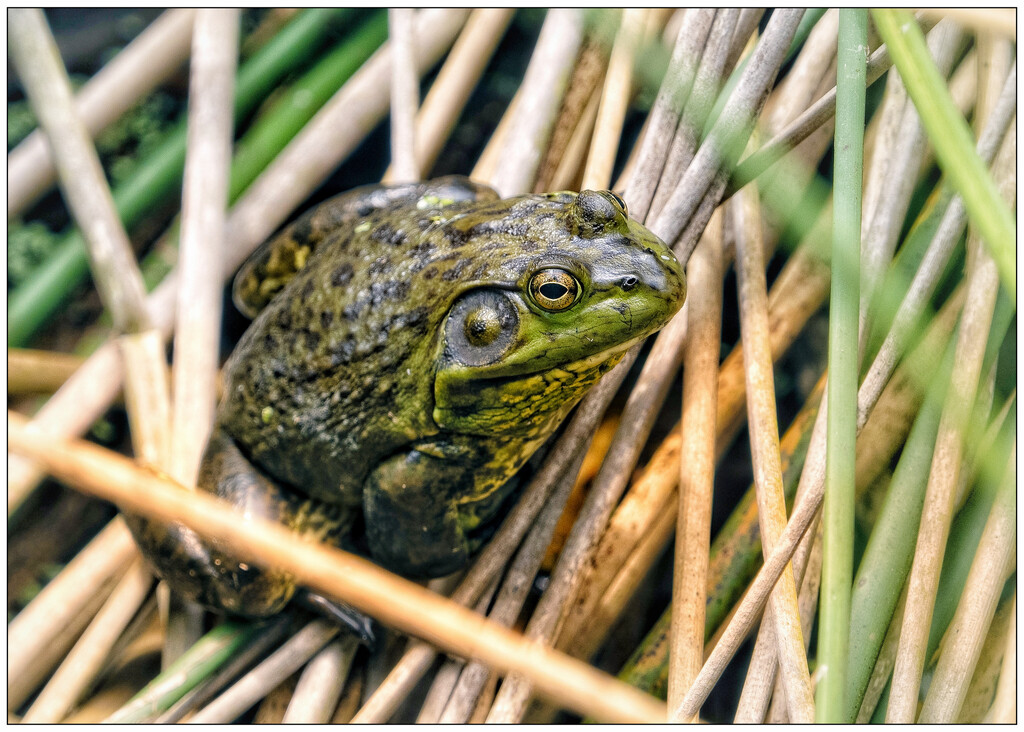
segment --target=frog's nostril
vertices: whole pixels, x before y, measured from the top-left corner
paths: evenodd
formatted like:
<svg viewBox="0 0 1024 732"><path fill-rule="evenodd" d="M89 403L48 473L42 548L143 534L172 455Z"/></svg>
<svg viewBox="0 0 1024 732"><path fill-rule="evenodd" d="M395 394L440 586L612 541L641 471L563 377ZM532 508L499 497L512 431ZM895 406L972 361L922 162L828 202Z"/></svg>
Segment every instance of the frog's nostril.
<svg viewBox="0 0 1024 732"><path fill-rule="evenodd" d="M621 290L628 291L632 289L637 285L639 281L638 277L631 275L629 275L622 279L620 284Z"/></svg>

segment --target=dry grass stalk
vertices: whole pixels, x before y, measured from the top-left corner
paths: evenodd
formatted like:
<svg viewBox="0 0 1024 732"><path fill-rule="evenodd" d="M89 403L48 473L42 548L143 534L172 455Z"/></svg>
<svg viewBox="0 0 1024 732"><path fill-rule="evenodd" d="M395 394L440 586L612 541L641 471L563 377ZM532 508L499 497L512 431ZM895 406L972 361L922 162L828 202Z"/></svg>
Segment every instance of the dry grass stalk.
<svg viewBox="0 0 1024 732"><path fill-rule="evenodd" d="M836 91L834 86L802 114L758 148L756 152L748 154L741 162L729 182L729 189L734 191L742 187L762 174L833 117L835 113ZM883 44L869 56L866 72L866 84L870 85L879 79L892 65L887 49Z"/></svg>
<svg viewBox="0 0 1024 732"><path fill-rule="evenodd" d="M651 228L665 240L676 242L676 254L683 262L687 259L713 210L721 199L729 174L723 170L731 170L751 121L756 118L766 98L801 18L803 10L780 10L773 13L763 36L750 56L750 62L723 108L716 125L700 146L678 184L653 222Z"/></svg>
<svg viewBox="0 0 1024 732"><path fill-rule="evenodd" d="M874 396L880 393L892 372L896 363L948 261L966 223L966 212L962 198L954 196L949 205L922 261L893 320L890 330L862 382L860 389L866 395L865 406L870 409ZM977 148L980 157L987 162L993 159L1015 114L1016 102L1016 71L1014 66L1007 78L995 107L986 123ZM863 422L865 415L859 405L858 421Z"/></svg>
<svg viewBox="0 0 1024 732"><path fill-rule="evenodd" d="M331 621L319 619L311 622L293 636L281 647L212 702L192 716L188 723L195 724L226 724L231 722L265 696L302 666L340 631L340 627Z"/></svg>
<svg viewBox="0 0 1024 732"><path fill-rule="evenodd" d="M510 628L520 613L536 576L575 482L572 478L577 475L583 460L582 456L568 471L554 491L516 554L503 580L493 607L488 615L488 619ZM465 666L439 720L442 723L464 723L469 720L492 673L486 666L474 660Z"/></svg>
<svg viewBox="0 0 1024 732"><path fill-rule="evenodd" d="M444 660L435 674L429 690L416 719L416 724L436 724L441 715L465 665L463 661L449 658Z"/></svg>
<svg viewBox="0 0 1024 732"><path fill-rule="evenodd" d="M798 117L820 96L819 89L824 82L829 81L827 89L835 85L835 71L833 65L837 50L838 10L832 9L827 11L815 25L796 57L791 68L766 103L759 123L761 134L771 136Z"/></svg>
<svg viewBox="0 0 1024 732"><path fill-rule="evenodd" d="M143 96L175 73L188 54L195 9L173 9L163 13L82 87L75 98L75 110L90 135L94 136L115 121ZM42 131L36 130L8 154L8 220L16 217L35 201L54 183L56 172L51 150L47 144Z"/></svg>
<svg viewBox="0 0 1024 732"><path fill-rule="evenodd" d="M588 148L593 135L598 113L601 97L601 89L595 89L592 94L588 103L565 148L562 156L558 160L558 165L545 189L555 190L582 189L581 178L581 168L585 161Z"/></svg>
<svg viewBox="0 0 1024 732"><path fill-rule="evenodd" d="M138 271L130 242L118 216L96 151L88 132L78 116L66 72L42 10L19 9L11 12L11 55L35 114L51 146L64 197L87 242L91 271L102 300L111 312L116 328L124 333L145 329L148 321L144 305L145 289Z"/></svg>
<svg viewBox="0 0 1024 732"><path fill-rule="evenodd" d="M228 221L228 241L225 271L231 274L256 246L266 239L280 224L337 166L377 124L386 112L390 103L392 49L385 43L324 106L247 190L246 195L235 206ZM428 9L416 15L416 64L421 74L436 62L452 44L469 11L460 9Z"/></svg>
<svg viewBox="0 0 1024 732"><path fill-rule="evenodd" d="M984 719L985 723L1004 724L1012 724L1016 722L1016 625L1017 611L1016 592L1014 592L1009 615L1008 630L1005 638L1002 662L995 697L989 710Z"/></svg>
<svg viewBox="0 0 1024 732"><path fill-rule="evenodd" d="M134 454L141 462L164 470L169 464L171 437L171 407L169 401L169 376L166 364L163 340L160 333L153 329L140 333L120 336L117 340L125 362L125 375L124 394L131 427L131 435ZM139 368L131 364L149 364L148 368Z"/></svg>
<svg viewBox="0 0 1024 732"><path fill-rule="evenodd" d="M416 724L437 724L445 712L456 686L459 682L463 671L468 665L464 659L458 658L446 658L435 675L416 720ZM485 616L498 589L498 577L494 580L476 603L474 611L481 616Z"/></svg>
<svg viewBox="0 0 1024 732"><path fill-rule="evenodd" d="M581 185L581 189L605 189L610 186L613 168L625 117L632 95L632 72L636 50L642 37L648 10L638 8L628 8L623 10L622 21L613 45L606 74L594 132Z"/></svg>
<svg viewBox="0 0 1024 732"><path fill-rule="evenodd" d="M125 575L70 653L66 657L27 712L22 721L28 723L55 723L61 721L71 710L102 668L112 648L148 594L153 582L152 576L139 557L132 564Z"/></svg>
<svg viewBox="0 0 1024 732"><path fill-rule="evenodd" d="M805 561L800 561L800 547L793 566L801 565L803 575L798 599L805 642L805 650L809 648L819 596L821 569L823 559L822 526L819 521L809 555ZM775 686L765 721L771 724L784 724L788 722L782 679L775 675L774 669L772 673L775 678Z"/></svg>
<svg viewBox="0 0 1024 732"><path fill-rule="evenodd" d="M525 94L522 84L512 98L505 112L488 141L469 177L478 181L492 181L496 174L497 167L502 156L506 141L513 123L517 116L517 110Z"/></svg>
<svg viewBox="0 0 1024 732"><path fill-rule="evenodd" d="M499 627L415 584L387 572L361 558L336 549L308 544L279 524L258 519L242 522L220 500L202 493L187 492L171 480L156 475L119 456L79 441L40 440L25 429L25 420L14 413L8 413L9 442L15 450L41 462L56 478L118 503L124 510L147 514L151 519L181 522L202 535L217 538L227 550L273 564L295 575L296 582L347 602L387 624L430 640L451 652L482 660L502 673L523 672L544 696L569 709L607 721L664 721L664 704L590 667Z"/></svg>
<svg viewBox="0 0 1024 732"><path fill-rule="evenodd" d="M909 173L919 170L926 142L922 123L913 104L907 104L907 95L900 82L893 78L892 112L883 111L883 129L879 134L884 144L874 146L872 180L878 187L872 196L873 205L869 209L866 203L863 229L861 249L862 254L859 329L859 351L863 353L869 331L869 306L884 275L890 264L901 233L911 196L917 183L917 176ZM944 22L936 26L927 39L932 57L943 76L948 75L962 36L955 24Z"/></svg>
<svg viewBox="0 0 1024 732"><path fill-rule="evenodd" d="M353 636L346 636L330 643L313 658L302 672L294 693L282 720L285 723L321 724L330 722L344 688L355 654L358 649L358 640Z"/></svg>
<svg viewBox="0 0 1024 732"><path fill-rule="evenodd" d="M588 570L581 582L582 592L574 601L557 645L578 657L585 658L594 652L609 628L593 617L598 605L610 607L611 598L605 592L621 573L630 553L648 534L661 511L677 514L675 490L679 476L681 433L677 426L664 440L616 509L594 555L593 570ZM828 291L829 270L801 247L789 260L773 285L769 298L769 316L772 353L778 358L787 350L808 319L820 306ZM742 423L746 389L743 374L743 349L738 345L722 364L718 374L716 459L720 458ZM674 325L670 324L669 328L657 337L656 346L670 336ZM638 400L641 404L658 401L649 395ZM630 426L624 434L634 434L639 427ZM627 475L632 467L630 463L623 473ZM622 611L619 605L614 618Z"/></svg>
<svg viewBox="0 0 1024 732"><path fill-rule="evenodd" d="M997 494L979 543L955 613L947 630L935 672L918 719L922 723L954 723L958 718L980 655L982 646L992 621L1006 578L1006 570L1016 549L1016 449L1011 454L1004 479Z"/></svg>
<svg viewBox="0 0 1024 732"><path fill-rule="evenodd" d="M55 637L71 624L94 600L95 591L125 570L129 563L138 553L130 534L122 519L117 518L95 537L8 625L7 668L9 708L14 708L26 699L32 688L16 693L14 684L22 685L46 649L54 644Z"/></svg>
<svg viewBox="0 0 1024 732"><path fill-rule="evenodd" d="M227 224L223 277L229 278L254 248L269 236L291 212L377 124L388 108L390 54L385 47L371 58L327 104L251 186L232 211ZM82 433L111 406L121 387L122 365L115 343L107 343L94 353L64 387L47 402L34 421L54 436L76 436ZM462 10L428 10L417 21L419 63L421 70L433 64L452 41L466 13ZM178 279L173 271L146 300L151 318L166 339L171 334ZM16 455L9 459L8 492L8 513L22 503L43 477L39 469Z"/></svg>
<svg viewBox="0 0 1024 732"><path fill-rule="evenodd" d="M664 164L678 124L681 112L689 96L703 48L715 16L714 9L687 9L681 20L668 69L648 119L648 126L640 148L636 173L632 178L627 192L634 216L643 222L648 218L651 202L663 170Z"/></svg>
<svg viewBox="0 0 1024 732"><path fill-rule="evenodd" d="M657 217L661 215L665 205L691 161L699 143L707 117L721 89L724 77L730 70L725 67L725 61L731 49L733 35L740 12L738 8L722 8L717 10L705 43L699 53L700 60L689 95L683 108L679 120L650 209L649 216Z"/></svg>
<svg viewBox="0 0 1024 732"><path fill-rule="evenodd" d="M174 339L173 418L169 472L185 485L194 483L203 449L213 422L216 400L222 293L221 261L232 143L234 82L238 43L239 13L238 9L204 9L197 12L193 44L188 117L188 135L184 175L179 266L180 286L176 306L176 330Z"/></svg>
<svg viewBox="0 0 1024 732"><path fill-rule="evenodd" d="M715 468L715 446L722 297L722 216L719 211L711 220L688 266L691 301L689 312L691 334L685 344L683 386L682 438L681 453L688 458L680 461L679 496L677 518L675 565L673 577L673 606L668 691L669 709L675 709L703 663L703 656L708 557L710 543L711 509ZM672 722L691 721L672 718Z"/></svg>
<svg viewBox="0 0 1024 732"><path fill-rule="evenodd" d="M499 162L489 180L502 197L521 194L532 189L534 179L548 141L583 38L583 15L579 9L562 9L548 10L535 50L521 85L523 95L509 124Z"/></svg>
<svg viewBox="0 0 1024 732"><path fill-rule="evenodd" d="M445 141L450 135L472 92L512 19L515 10L507 8L479 8L472 11L422 104L416 117L416 152L417 172L424 174L431 169ZM397 180L389 166L382 181L388 183Z"/></svg>
<svg viewBox="0 0 1024 732"><path fill-rule="evenodd" d="M973 230L969 235L968 279L966 301L957 341L952 379L940 421L908 586L907 610L901 632L899 649L893 673L892 690L886 718L890 722L913 722L917 712L917 703L925 651L943 557L956 497L956 490L963 457L963 434L968 416L978 394L980 372L999 285L997 269ZM1012 201L1015 196L1015 136L1009 133L1004 141L995 164L995 178L1004 197ZM991 76L997 79L1003 76L997 64L992 63ZM1002 99L992 102L997 111ZM993 110L989 123L997 115Z"/></svg>
<svg viewBox="0 0 1024 732"><path fill-rule="evenodd" d="M608 64L607 50L597 41L591 39L585 41L575 66L543 161L539 167L534 192L539 193L563 189L554 182L558 175L558 171L562 171L562 177L574 176L586 152L586 144L589 140L601 95L601 86ZM569 165L564 158L571 153L576 166L565 172ZM585 134L583 149L579 151L579 138ZM589 129L585 133L580 129L588 125Z"/></svg>
<svg viewBox="0 0 1024 732"><path fill-rule="evenodd" d="M50 637L49 642L31 661L22 676L8 678L8 693L7 700L9 711L21 706L63 660L112 593L125 572L119 571L96 585L90 587L91 593L77 613L69 617L67 623L63 625Z"/></svg>
<svg viewBox="0 0 1024 732"><path fill-rule="evenodd" d="M1011 597L999 603L980 652L978 661L957 720L956 724L979 724L983 723L992 707L999 680L1007 637L1016 623L1016 618L1010 614L1014 602ZM1016 562L1012 561L1006 579L1016 571Z"/></svg>
<svg viewBox="0 0 1024 732"><path fill-rule="evenodd" d="M786 510L783 492L774 391L774 381L769 333L767 291L761 242L761 222L755 190L742 191L733 212L736 235L736 263L747 390L748 419L751 435L751 447L763 547L766 556L775 548L786 523ZM796 588L792 567L788 567L772 594L771 604L776 636L778 658L787 698L789 717L793 722L810 722L814 717L814 703L800 627Z"/></svg>
<svg viewBox="0 0 1024 732"><path fill-rule="evenodd" d="M389 30L389 42L392 49L391 88L391 144L392 166L394 179L399 182L416 181L420 179L421 172L418 163L416 151L416 116L419 103L419 90L418 75L415 63L415 37L413 25L415 10L411 8L392 8L388 10Z"/></svg>
<svg viewBox="0 0 1024 732"><path fill-rule="evenodd" d="M949 19L979 34L995 34L1010 40L1016 41L1017 14L1013 8L954 8L932 9L923 8L917 11L922 16L935 20Z"/></svg>
<svg viewBox="0 0 1024 732"><path fill-rule="evenodd" d="M84 362L82 358L76 355L50 351L9 348L7 354L7 389L9 395L29 393L51 393L57 391Z"/></svg>

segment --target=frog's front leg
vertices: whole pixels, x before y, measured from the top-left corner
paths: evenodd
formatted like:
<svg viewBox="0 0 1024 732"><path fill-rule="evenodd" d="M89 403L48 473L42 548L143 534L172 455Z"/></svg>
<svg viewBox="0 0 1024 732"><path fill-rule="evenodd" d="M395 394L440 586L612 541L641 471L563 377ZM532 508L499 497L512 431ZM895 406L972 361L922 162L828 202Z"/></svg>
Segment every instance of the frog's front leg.
<svg viewBox="0 0 1024 732"><path fill-rule="evenodd" d="M139 545L160 576L182 595L213 609L251 617L265 617L279 613L297 592L294 580L287 572L260 568L224 553L215 543L201 538L191 530L179 524L167 525L146 520L136 516L127 516L128 522ZM258 471L239 450L231 438L217 429L211 438L200 469L199 487L229 501L240 513L281 523L316 540L337 544L350 527L352 511L344 507L325 504L283 490Z"/></svg>
<svg viewBox="0 0 1024 732"><path fill-rule="evenodd" d="M517 484L517 478L510 476L504 460L498 468L488 447L475 443L468 445L447 442L422 444L394 455L377 466L364 483L363 508L367 539L372 556L380 564L403 575L422 578L442 576L464 567L495 526L494 517L499 516L504 503Z"/></svg>
<svg viewBox="0 0 1024 732"><path fill-rule="evenodd" d="M367 539L372 556L378 563L395 572L412 577L433 577L447 574L460 568L468 562L472 549L458 508L457 497L471 490L469 470L457 462L413 449L393 456L379 465L369 476L364 487L363 505Z"/></svg>

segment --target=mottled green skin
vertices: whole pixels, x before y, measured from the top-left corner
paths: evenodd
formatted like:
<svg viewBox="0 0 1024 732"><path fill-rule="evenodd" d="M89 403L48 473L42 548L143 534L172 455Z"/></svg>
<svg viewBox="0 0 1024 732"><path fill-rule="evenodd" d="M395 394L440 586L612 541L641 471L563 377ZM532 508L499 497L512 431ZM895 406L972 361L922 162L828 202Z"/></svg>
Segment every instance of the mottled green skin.
<svg viewBox="0 0 1024 732"><path fill-rule="evenodd" d="M235 297L242 310L258 314L226 365L226 388L199 486L321 539L341 543L360 511L369 552L381 565L410 576L438 576L463 566L480 543L480 531L494 520L515 474L595 381L634 343L665 324L681 305L686 290L680 266L662 242L625 215L614 195L599 192L563 193L498 200L494 192L458 177L422 184L354 191L320 205L258 251L236 278ZM220 554L211 563L194 536L159 534L150 525L144 546L163 572L187 594L215 607L260 616L279 610L293 590L287 577L258 572ZM575 303L558 313L543 309L530 291L531 277L549 267L571 272L581 287ZM483 339L467 330L467 320L493 328Z"/></svg>

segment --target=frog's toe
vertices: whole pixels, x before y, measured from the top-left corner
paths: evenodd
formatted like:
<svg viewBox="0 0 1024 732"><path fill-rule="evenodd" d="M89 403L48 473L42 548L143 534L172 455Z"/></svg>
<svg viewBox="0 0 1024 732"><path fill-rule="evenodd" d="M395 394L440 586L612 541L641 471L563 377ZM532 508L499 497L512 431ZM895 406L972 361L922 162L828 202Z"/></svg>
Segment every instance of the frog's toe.
<svg viewBox="0 0 1024 732"><path fill-rule="evenodd" d="M295 595L295 602L300 605L342 625L354 633L364 645L373 650L376 644L376 624L373 619L347 604L327 598L308 589L300 588Z"/></svg>

